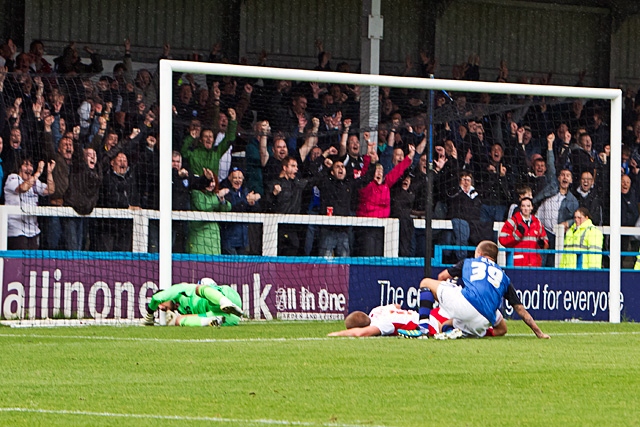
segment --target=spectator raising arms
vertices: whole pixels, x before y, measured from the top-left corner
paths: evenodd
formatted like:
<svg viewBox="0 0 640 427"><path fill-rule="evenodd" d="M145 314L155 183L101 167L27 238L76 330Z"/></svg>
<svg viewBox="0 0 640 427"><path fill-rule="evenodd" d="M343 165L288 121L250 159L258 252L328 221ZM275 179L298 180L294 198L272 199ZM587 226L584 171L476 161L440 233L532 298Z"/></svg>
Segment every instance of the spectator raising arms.
<svg viewBox="0 0 640 427"><path fill-rule="evenodd" d="M45 163L41 160L34 174L31 158L23 158L20 162L19 168L16 172L9 175L4 188L6 204L18 206L38 206L38 196L46 196L56 191L52 173L55 167L55 161L51 160L47 166L47 185L38 180L44 171ZM18 216L10 215L8 219L8 249L39 249L39 237L40 231L36 217L23 215Z"/></svg>
<svg viewBox="0 0 640 427"><path fill-rule="evenodd" d="M385 178L382 164L377 164L378 157L376 144L371 142L368 146L368 153L364 159L365 164L363 170L365 176L364 180L366 184L359 192L360 199L357 212L357 216L365 217L386 218L390 217L391 201L391 188L402 176L412 162L415 152L415 147L408 145L409 154L389 172ZM384 235L378 230L361 230L358 243L361 256L381 256L383 251Z"/></svg>

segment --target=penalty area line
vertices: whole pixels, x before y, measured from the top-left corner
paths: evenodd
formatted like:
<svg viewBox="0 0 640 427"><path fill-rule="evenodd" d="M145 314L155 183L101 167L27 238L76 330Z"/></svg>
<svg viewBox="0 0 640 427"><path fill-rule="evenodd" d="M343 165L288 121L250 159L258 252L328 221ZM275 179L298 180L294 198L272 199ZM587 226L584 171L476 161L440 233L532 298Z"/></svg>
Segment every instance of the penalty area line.
<svg viewBox="0 0 640 427"><path fill-rule="evenodd" d="M80 411L68 410L54 410L34 408L6 407L0 407L0 412L8 413L10 412L40 414L55 415L70 415L96 417L117 418L148 419L204 422L225 423L232 423L240 425L269 425L302 426L353 427L386 427L382 425L374 426L370 424L348 424L332 422L321 422L317 423L311 422L263 419L241 419L218 417L196 416L165 415L147 414L136 414L101 412Z"/></svg>

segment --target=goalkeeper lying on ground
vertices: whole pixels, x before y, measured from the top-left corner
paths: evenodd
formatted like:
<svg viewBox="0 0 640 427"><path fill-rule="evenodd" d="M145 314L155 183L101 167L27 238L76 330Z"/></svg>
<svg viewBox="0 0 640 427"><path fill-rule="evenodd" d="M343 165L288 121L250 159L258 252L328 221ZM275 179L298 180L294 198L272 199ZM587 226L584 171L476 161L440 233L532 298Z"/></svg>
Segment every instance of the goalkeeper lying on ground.
<svg viewBox="0 0 640 427"><path fill-rule="evenodd" d="M232 288L228 286L219 286L212 279L206 278L201 280L201 284L182 283L176 284L167 289L155 293L147 305L147 314L143 320L143 325L154 326L154 313L159 308L167 313L167 325L176 326L233 326L238 324L241 316L243 316L241 299L238 293Z"/></svg>

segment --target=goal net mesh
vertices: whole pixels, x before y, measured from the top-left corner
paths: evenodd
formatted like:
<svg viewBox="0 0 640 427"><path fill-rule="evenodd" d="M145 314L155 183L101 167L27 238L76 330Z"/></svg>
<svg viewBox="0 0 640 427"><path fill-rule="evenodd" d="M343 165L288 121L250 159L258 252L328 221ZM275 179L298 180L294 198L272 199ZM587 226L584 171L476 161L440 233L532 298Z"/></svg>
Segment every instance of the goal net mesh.
<svg viewBox="0 0 640 427"><path fill-rule="evenodd" d="M19 206L22 214L8 216L8 253L4 267L2 317L27 319L60 318L136 319L144 315L145 302L160 286L163 267L157 255L163 237L170 233L171 273L164 283L197 282L206 276L238 289L246 314L251 318L338 319L355 307L393 301L416 306L416 292L399 295L393 280L415 287L422 274L422 262L428 244L434 249L434 268L450 265L465 257L480 240L490 239L507 248L499 261L510 268L526 267L517 276L535 281L536 268L607 268L608 256L563 256L551 250L564 247L564 239L555 237L573 223L576 206L585 206L594 226L609 226L610 102L604 99L495 93L493 89L466 91L432 90L384 83L350 84L316 75L314 80L225 74L173 72L171 105L160 105L158 71L129 81L114 75L30 78L9 74L4 81L2 134L5 205ZM433 170L433 241L425 241L426 174ZM159 226L161 194L172 193L172 232ZM630 141L623 150L627 169L635 167L637 153ZM170 111L171 131L159 136L161 109ZM16 188L35 173L38 181L28 193ZM638 251L636 239L623 235L622 250ZM171 169L160 163L161 150L171 150ZM561 300L550 291L544 304L557 306ZM161 175L171 173L171 188L161 188ZM624 268L633 268L635 257L630 253L622 260ZM559 192L571 199L561 207L554 199ZM530 199L522 230L521 202ZM598 250L608 251L606 235ZM57 163L53 173L49 173L51 159Z"/></svg>

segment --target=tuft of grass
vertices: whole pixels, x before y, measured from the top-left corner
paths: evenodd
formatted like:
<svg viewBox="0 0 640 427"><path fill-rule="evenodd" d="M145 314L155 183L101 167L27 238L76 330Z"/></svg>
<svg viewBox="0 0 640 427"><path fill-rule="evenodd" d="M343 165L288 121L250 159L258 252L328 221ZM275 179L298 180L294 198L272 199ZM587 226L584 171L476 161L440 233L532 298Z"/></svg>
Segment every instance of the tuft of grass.
<svg viewBox="0 0 640 427"><path fill-rule="evenodd" d="M431 425L449 426L522 425L636 425L638 418L640 364L637 355L640 345L640 324L539 322L543 330L553 336L551 340L538 340L521 321L510 321L507 337L448 341L399 339L391 337L369 338L327 338L326 333L343 328L339 322L246 322L235 328L111 327L1 329L0 373L6 393L0 394L0 424L16 426L119 425L206 425L225 426L282 424L352 426L408 426Z"/></svg>

